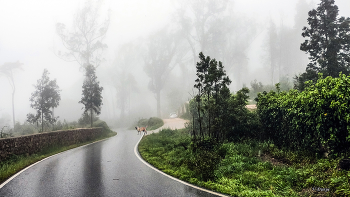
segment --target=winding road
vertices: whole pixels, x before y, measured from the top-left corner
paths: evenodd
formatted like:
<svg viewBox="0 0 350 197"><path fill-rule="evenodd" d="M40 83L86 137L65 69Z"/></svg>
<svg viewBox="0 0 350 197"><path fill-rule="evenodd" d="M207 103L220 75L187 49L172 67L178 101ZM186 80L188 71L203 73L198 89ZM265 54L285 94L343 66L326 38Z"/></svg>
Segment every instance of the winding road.
<svg viewBox="0 0 350 197"><path fill-rule="evenodd" d="M118 135L103 141L80 147L58 154L42 161L32 166L20 173L14 176L12 180L0 186L0 197L14 197L46 197L65 196L69 197L116 196L120 197L145 196L174 196L178 197L183 196L202 196L200 197L219 196L214 194L178 181L157 171L148 165L141 159L136 150L137 145L142 136L137 134L137 130L129 130L117 129ZM178 121L174 120L165 121L164 127L177 128L181 127L180 118Z"/></svg>

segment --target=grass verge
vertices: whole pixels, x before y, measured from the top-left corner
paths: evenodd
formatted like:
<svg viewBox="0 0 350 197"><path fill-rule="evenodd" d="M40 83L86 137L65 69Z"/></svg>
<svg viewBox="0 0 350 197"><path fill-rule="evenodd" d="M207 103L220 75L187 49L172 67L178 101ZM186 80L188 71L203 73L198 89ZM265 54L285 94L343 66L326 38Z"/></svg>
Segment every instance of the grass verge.
<svg viewBox="0 0 350 197"><path fill-rule="evenodd" d="M207 163L205 160L201 159L201 163L190 161L197 157L194 157L190 147L191 139L185 130L171 130L167 129L144 137L139 145L139 151L142 157L148 162L157 168L170 175L198 186L233 196L350 196L350 172L337 169L337 164L340 159L323 159L311 160L298 158L301 154L291 153L286 153L267 143L260 143L252 140L235 143L225 143L218 148L218 154L222 156L220 161L214 170L214 178L204 181L199 173L195 169ZM283 163L283 156L288 161L287 163ZM258 157L259 152L265 156Z"/></svg>
<svg viewBox="0 0 350 197"><path fill-rule="evenodd" d="M146 127L147 125L147 130L149 131L157 129L163 126L164 124L163 120L159 118L156 117L152 117L148 119L141 119L137 122L133 124L134 125L128 128L132 130L137 126L140 127Z"/></svg>
<svg viewBox="0 0 350 197"><path fill-rule="evenodd" d="M84 143L75 144L68 146L60 146L50 147L43 150L35 154L29 155L13 155L5 161L0 162L0 184L7 180L10 177L28 166L32 164L45 158L61 152L81 146L94 142L105 139L117 135L117 133L115 132L104 132L106 133L102 136L96 139L84 142Z"/></svg>

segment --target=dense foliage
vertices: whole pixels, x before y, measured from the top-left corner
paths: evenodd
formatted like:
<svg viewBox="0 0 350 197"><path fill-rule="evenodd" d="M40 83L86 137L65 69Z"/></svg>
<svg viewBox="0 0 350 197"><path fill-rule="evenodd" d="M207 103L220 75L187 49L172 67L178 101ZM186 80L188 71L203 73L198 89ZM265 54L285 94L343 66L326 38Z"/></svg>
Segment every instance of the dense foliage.
<svg viewBox="0 0 350 197"><path fill-rule="evenodd" d="M217 141L222 141L225 137L224 125L228 120L227 111L225 110L228 106L228 101L230 97L230 92L228 86L231 82L227 76L222 63L210 58L209 56L205 57L202 52L199 54L200 62L198 62L196 67L197 71L197 79L195 80L196 84L194 86L197 90L197 94L194 99L196 107L194 108L197 110L190 110L194 118L193 122L198 122L198 127L193 127L192 132L194 142L198 140L200 141L205 140L206 136ZM197 126L194 123L193 126Z"/></svg>
<svg viewBox="0 0 350 197"><path fill-rule="evenodd" d="M339 78L333 78L329 76L325 78L320 74L316 84L308 82L305 91L300 92L296 90L291 90L288 92L280 92L277 85L277 92L273 91L263 93L258 95L257 102L258 113L265 132L265 138L271 139L277 146L295 150L307 150L312 153L316 154L329 153L334 156L338 156L342 155L349 156L350 146L350 109L349 107L350 93L349 89L350 85L350 77L340 73Z"/></svg>
<svg viewBox="0 0 350 197"><path fill-rule="evenodd" d="M227 86L230 82L230 80L226 75L221 62L217 62L214 58L206 57L200 52L200 62L197 63L197 77L195 87L198 91L197 95L189 102L189 110L192 116L192 120L189 124L194 143L200 143L194 146L201 144L206 144L206 141L215 141L220 143L226 140L238 140L242 138L257 136L260 131L259 127L259 123L255 113L249 111L246 107L249 96L248 97L249 89L244 87L235 94L231 94L229 89Z"/></svg>
<svg viewBox="0 0 350 197"><path fill-rule="evenodd" d="M201 52L199 55L200 60L197 64L197 78L194 86L197 90L197 94L189 103L189 111L193 118L188 125L192 138L190 151L193 157L190 157L190 166L193 171L200 175L202 180L210 180L214 179L214 171L222 158L219 153L219 148L223 142L229 140L234 141L252 137L259 136L260 131L259 122L256 113L249 111L246 107L248 100L249 88L243 88L235 94L231 94L228 86L231 81L227 76L222 63L210 58L209 56L205 57Z"/></svg>
<svg viewBox="0 0 350 197"><path fill-rule="evenodd" d="M254 140L246 140L239 142L232 142L226 143L216 146L215 151L210 151L208 155L204 154L209 150L205 150L200 156L191 150L191 139L190 135L186 129L180 130L171 130L167 129L147 136L139 143L139 150L142 157L151 164L164 172L187 182L219 192L235 196L310 196L313 194L328 196L346 196L350 195L349 182L349 172L337 170L336 166L340 159L322 159L311 165L286 165L281 163L273 164L262 157L257 157L258 154L263 154L268 153L274 157L278 157L283 151L279 149L271 144ZM330 192L317 192L311 188L328 188ZM212 162L217 162L211 174L207 171ZM206 180L205 175L213 176L213 179ZM300 161L303 159L297 158L295 159ZM214 161L209 159L214 157Z"/></svg>
<svg viewBox="0 0 350 197"><path fill-rule="evenodd" d="M350 70L350 57L349 59L350 50L349 46L350 40L350 18L342 17L338 18L338 8L334 0L322 0L317 9L310 10L308 14L309 16L307 20L309 27L305 27L304 26L302 36L307 39L301 44L300 49L310 54L309 60L311 60L306 69L306 72L296 78L298 81L296 86L302 91L304 82L310 80L317 81L317 73L322 73L326 76L338 77L339 72L343 72L345 74L349 74Z"/></svg>

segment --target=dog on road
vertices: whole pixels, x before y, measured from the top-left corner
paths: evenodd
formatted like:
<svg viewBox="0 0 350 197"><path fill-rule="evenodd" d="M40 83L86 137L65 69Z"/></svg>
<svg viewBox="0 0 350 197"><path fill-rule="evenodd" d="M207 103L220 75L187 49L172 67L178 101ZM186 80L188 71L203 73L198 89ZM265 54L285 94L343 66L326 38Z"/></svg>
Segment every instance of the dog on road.
<svg viewBox="0 0 350 197"><path fill-rule="evenodd" d="M142 130L146 135L147 133L147 129L146 131L147 127L148 126L144 127L135 127L135 128L138 132L138 134L141 134Z"/></svg>

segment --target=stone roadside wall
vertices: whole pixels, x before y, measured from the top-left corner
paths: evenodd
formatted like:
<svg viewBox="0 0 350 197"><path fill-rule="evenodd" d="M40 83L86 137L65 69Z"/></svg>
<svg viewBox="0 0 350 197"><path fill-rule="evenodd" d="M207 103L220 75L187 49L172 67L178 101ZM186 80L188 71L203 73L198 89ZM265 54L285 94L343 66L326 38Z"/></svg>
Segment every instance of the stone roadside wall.
<svg viewBox="0 0 350 197"><path fill-rule="evenodd" d="M51 132L29 135L17 137L10 138L0 139L0 161L2 161L12 154L16 155L27 154L31 154L36 153L47 147L54 146L65 145L65 146L79 143L87 141L92 140L102 135L103 129L101 128L79 128L81 129L63 130Z"/></svg>

